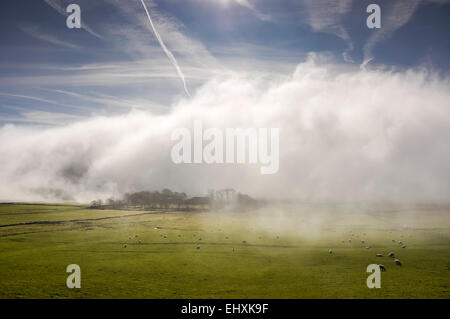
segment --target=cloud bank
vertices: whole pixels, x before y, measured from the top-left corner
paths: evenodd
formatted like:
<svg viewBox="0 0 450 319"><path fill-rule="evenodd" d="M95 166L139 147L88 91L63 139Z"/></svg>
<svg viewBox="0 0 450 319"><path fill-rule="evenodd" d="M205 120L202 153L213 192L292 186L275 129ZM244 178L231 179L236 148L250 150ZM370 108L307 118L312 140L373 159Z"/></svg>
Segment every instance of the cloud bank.
<svg viewBox="0 0 450 319"><path fill-rule="evenodd" d="M96 117L60 127L46 128L6 125L0 129L0 200L46 200L70 199L88 201L100 196L117 196L125 192L166 187L191 194L202 194L209 188L232 187L256 196L308 199L358 199L447 200L450 196L450 150L448 141L450 137L450 80L423 70L362 70L343 66L312 54L307 60L298 65L290 77L283 80L257 77L243 73L209 81L193 93L192 99L178 101L169 114L156 115L146 111L133 111L123 115L107 117ZM193 120L201 119L205 127L229 128L266 127L280 127L280 171L273 175L260 175L258 165L241 164L237 165L173 164L170 159L171 134L174 129L180 127L192 128Z"/></svg>

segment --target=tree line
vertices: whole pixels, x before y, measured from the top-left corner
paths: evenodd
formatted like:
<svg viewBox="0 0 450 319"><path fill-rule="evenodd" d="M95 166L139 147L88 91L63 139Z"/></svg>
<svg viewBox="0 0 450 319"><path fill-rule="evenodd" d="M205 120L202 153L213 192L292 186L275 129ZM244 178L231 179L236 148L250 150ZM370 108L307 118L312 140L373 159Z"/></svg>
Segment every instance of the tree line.
<svg viewBox="0 0 450 319"><path fill-rule="evenodd" d="M123 198L119 199L109 198L103 202L101 199L91 201L91 208L106 208L119 209L126 208L131 206L135 207L137 206L145 209L147 208L154 209L158 208L165 209L172 207L176 207L179 209L186 206L188 198L186 193L173 192L169 189L164 189L161 191L143 191L131 193L126 193Z"/></svg>

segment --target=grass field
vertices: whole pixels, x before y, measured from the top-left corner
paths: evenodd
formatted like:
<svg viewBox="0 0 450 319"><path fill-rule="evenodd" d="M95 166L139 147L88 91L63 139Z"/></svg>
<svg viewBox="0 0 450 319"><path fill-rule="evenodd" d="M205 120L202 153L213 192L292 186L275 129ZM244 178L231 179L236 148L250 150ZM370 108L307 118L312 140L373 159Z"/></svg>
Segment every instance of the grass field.
<svg viewBox="0 0 450 319"><path fill-rule="evenodd" d="M1 204L0 209L0 298L450 298L450 214L448 210L430 208L421 210L409 209L392 210L372 209L318 209L292 205L283 209L267 208L263 211L242 213L216 213L96 210L74 205L35 205ZM381 276L381 289L368 289L366 285L366 267L373 263L383 263L387 269ZM66 284L66 266L77 263L81 268L81 289L67 289ZM396 266L391 258L374 256L378 253L386 255L392 250L404 265ZM402 249L397 242L402 240L407 247Z"/></svg>

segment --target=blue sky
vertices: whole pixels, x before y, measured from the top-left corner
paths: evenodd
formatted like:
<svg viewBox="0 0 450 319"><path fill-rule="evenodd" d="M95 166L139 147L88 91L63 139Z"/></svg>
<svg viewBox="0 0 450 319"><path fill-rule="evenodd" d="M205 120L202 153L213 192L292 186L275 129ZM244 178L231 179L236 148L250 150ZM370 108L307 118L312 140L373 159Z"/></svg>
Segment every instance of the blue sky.
<svg viewBox="0 0 450 319"><path fill-rule="evenodd" d="M450 28L450 2L445 0L360 0L283 0L279 1L259 0L146 0L153 21L164 42L173 54L186 78L187 86L192 92L213 77L244 70L249 73L276 78L291 74L298 63L304 61L308 52L317 52L329 55L344 65L357 68L368 57L374 58L368 67L386 66L402 69L423 67L446 75L450 68L450 43L448 35ZM77 0L3 0L0 23L1 42L0 59L0 123L58 125L97 115L125 113L132 109L146 109L158 114L169 112L172 104L186 97L177 73L158 43L139 0ZM82 29L67 29L64 10L70 2L79 4L82 11ZM371 3L378 3L382 9L382 29L370 31L366 26L366 6Z"/></svg>

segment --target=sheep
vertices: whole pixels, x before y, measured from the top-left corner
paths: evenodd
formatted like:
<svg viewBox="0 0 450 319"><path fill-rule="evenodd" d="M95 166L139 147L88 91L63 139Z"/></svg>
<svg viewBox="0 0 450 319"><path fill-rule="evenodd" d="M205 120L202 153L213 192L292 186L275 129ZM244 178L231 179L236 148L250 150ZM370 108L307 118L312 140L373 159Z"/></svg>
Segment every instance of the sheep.
<svg viewBox="0 0 450 319"><path fill-rule="evenodd" d="M365 241L366 240L361 240L361 244L362 242L364 245Z"/></svg>
<svg viewBox="0 0 450 319"><path fill-rule="evenodd" d="M344 240L341 241L344 245L345 241Z"/></svg>
<svg viewBox="0 0 450 319"><path fill-rule="evenodd" d="M394 261L396 265L401 266L402 266L402 264L399 259L395 259Z"/></svg>
<svg viewBox="0 0 450 319"><path fill-rule="evenodd" d="M376 257L383 257L383 255L381 254L376 254Z"/></svg>
<svg viewBox="0 0 450 319"><path fill-rule="evenodd" d="M140 240L139 239L138 244L142 244L142 241Z"/></svg>
<svg viewBox="0 0 450 319"><path fill-rule="evenodd" d="M329 254L332 254L332 249L329 249Z"/></svg>
<svg viewBox="0 0 450 319"><path fill-rule="evenodd" d="M123 248L127 248L127 244L124 244Z"/></svg>
<svg viewBox="0 0 450 319"><path fill-rule="evenodd" d="M400 248L406 248L406 245L404 245Z"/></svg>
<svg viewBox="0 0 450 319"><path fill-rule="evenodd" d="M365 249L370 249L370 246L366 246Z"/></svg>
<svg viewBox="0 0 450 319"><path fill-rule="evenodd" d="M248 243L244 240L241 242L244 244Z"/></svg>
<svg viewBox="0 0 450 319"><path fill-rule="evenodd" d="M200 249L200 245L199 244L196 248L198 251Z"/></svg>
<svg viewBox="0 0 450 319"><path fill-rule="evenodd" d="M163 235L163 238L167 238L167 235Z"/></svg>
<svg viewBox="0 0 450 319"><path fill-rule="evenodd" d="M394 244L396 242L393 238L392 241Z"/></svg>
<svg viewBox="0 0 450 319"><path fill-rule="evenodd" d="M390 252L388 255L388 257L394 258L395 256L394 252Z"/></svg>
<svg viewBox="0 0 450 319"><path fill-rule="evenodd" d="M350 239L347 241L350 243L352 243L352 240Z"/></svg>
<svg viewBox="0 0 450 319"><path fill-rule="evenodd" d="M385 272L386 270L385 266L381 264L377 265L379 266L381 272Z"/></svg>
<svg viewBox="0 0 450 319"><path fill-rule="evenodd" d="M403 242L401 241L398 242L399 245L403 245Z"/></svg>
<svg viewBox="0 0 450 319"><path fill-rule="evenodd" d="M198 238L199 241L203 240L201 239L203 238Z"/></svg>
<svg viewBox="0 0 450 319"><path fill-rule="evenodd" d="M135 237L136 238L139 236L136 234Z"/></svg>

